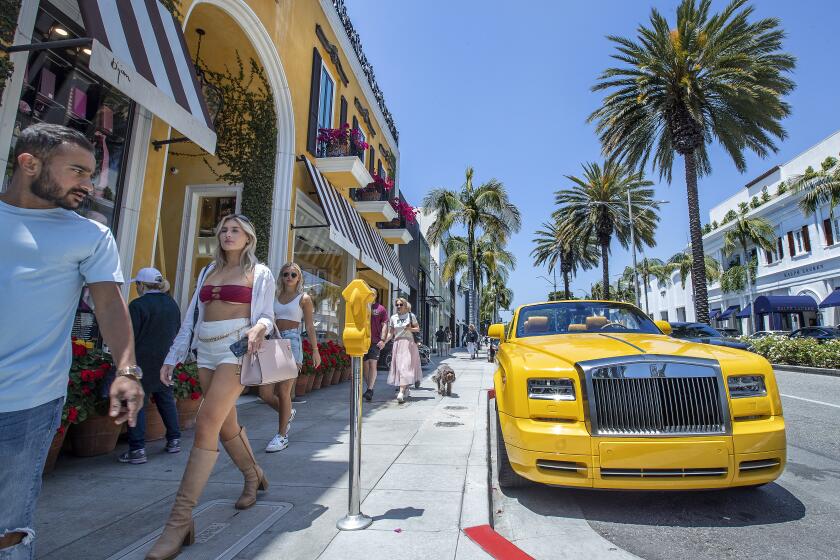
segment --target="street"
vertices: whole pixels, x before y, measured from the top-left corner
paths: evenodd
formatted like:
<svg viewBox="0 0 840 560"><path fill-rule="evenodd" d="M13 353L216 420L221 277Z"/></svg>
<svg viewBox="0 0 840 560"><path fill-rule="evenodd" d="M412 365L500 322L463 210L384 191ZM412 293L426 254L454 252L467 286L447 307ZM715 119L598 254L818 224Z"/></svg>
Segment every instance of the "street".
<svg viewBox="0 0 840 560"><path fill-rule="evenodd" d="M746 557L790 559L840 558L836 538L840 515L840 378L791 372L777 371L787 426L788 463L780 480L761 488L676 493L589 491L533 486L524 489L501 492L494 480L493 503L496 530L537 559L578 558L584 545L590 557L624 558L623 551L648 560L683 558L733 559Z"/></svg>

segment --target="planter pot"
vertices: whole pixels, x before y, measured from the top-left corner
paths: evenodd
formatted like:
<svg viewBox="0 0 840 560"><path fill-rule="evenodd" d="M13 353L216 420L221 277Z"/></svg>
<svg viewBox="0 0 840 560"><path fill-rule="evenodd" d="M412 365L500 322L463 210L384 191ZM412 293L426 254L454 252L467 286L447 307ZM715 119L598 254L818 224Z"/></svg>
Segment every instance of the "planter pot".
<svg viewBox="0 0 840 560"><path fill-rule="evenodd" d="M53 471L67 434L67 428L61 432L56 431L45 462L43 470L43 474L48 474Z"/></svg>
<svg viewBox="0 0 840 560"><path fill-rule="evenodd" d="M295 387L295 396L302 396L306 394L306 389L309 376L299 374L296 380Z"/></svg>
<svg viewBox="0 0 840 560"><path fill-rule="evenodd" d="M321 388L324 375L323 372L321 372L314 375L314 382L312 388L313 390L317 390Z"/></svg>
<svg viewBox="0 0 840 560"><path fill-rule="evenodd" d="M307 393L312 392L315 379L315 375L305 375L306 379L306 388L305 392Z"/></svg>
<svg viewBox="0 0 840 560"><path fill-rule="evenodd" d="M326 147L326 153L327 157L342 157L347 155L348 149L346 145L335 144L331 145L328 144Z"/></svg>
<svg viewBox="0 0 840 560"><path fill-rule="evenodd" d="M352 371L351 366L347 365L343 370L342 375L342 381L347 381L351 379L352 377Z"/></svg>
<svg viewBox="0 0 840 560"><path fill-rule="evenodd" d="M176 408L178 412L178 416L179 426L181 430L185 430L192 429L195 425L196 416L203 399L191 400L193 399L178 399L176 402Z"/></svg>
<svg viewBox="0 0 840 560"><path fill-rule="evenodd" d="M109 453L115 449L122 425L116 425L109 416L89 416L84 422L72 426L70 433L70 439L72 446L73 454L80 457L90 457Z"/></svg>
<svg viewBox="0 0 840 560"><path fill-rule="evenodd" d="M145 408L145 423L146 427L145 436L145 442L154 441L163 439L165 432L165 426L155 403L150 401Z"/></svg>
<svg viewBox="0 0 840 560"><path fill-rule="evenodd" d="M323 378L321 384L321 388L329 387L332 383L332 369L325 369L323 373Z"/></svg>
<svg viewBox="0 0 840 560"><path fill-rule="evenodd" d="M378 201L381 197L380 193L375 190L366 191L368 190L362 190L358 196L361 201Z"/></svg>
<svg viewBox="0 0 840 560"><path fill-rule="evenodd" d="M333 369L332 378L332 384L335 385L341 382L342 376L342 369L337 367Z"/></svg>

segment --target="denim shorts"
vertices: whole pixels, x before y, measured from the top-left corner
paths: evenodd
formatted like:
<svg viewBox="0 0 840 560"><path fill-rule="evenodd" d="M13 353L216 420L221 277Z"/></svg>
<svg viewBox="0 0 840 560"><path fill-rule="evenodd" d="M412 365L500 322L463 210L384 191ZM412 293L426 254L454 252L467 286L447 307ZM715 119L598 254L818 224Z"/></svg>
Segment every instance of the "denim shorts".
<svg viewBox="0 0 840 560"><path fill-rule="evenodd" d="M41 488L43 467L54 436L61 420L64 398L60 398L33 408L10 412L0 412L0 494L4 503L0 510L0 532L20 532L26 534L20 544L0 550L0 560L29 560L35 557L33 542L35 535L33 524L35 508Z"/></svg>
<svg viewBox="0 0 840 560"><path fill-rule="evenodd" d="M290 341L292 353L298 365L302 364L303 360L301 334L298 329L290 329L279 331L279 337Z"/></svg>

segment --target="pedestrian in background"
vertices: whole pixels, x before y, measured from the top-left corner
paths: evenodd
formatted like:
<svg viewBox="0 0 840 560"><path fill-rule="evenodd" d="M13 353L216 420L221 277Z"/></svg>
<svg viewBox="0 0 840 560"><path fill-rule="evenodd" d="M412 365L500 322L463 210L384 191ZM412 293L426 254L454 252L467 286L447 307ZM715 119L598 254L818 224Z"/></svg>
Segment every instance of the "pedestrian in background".
<svg viewBox="0 0 840 560"><path fill-rule="evenodd" d="M467 332L465 337L467 346L467 350L470 356L470 359L475 359L477 352L477 344L479 339L479 335L474 325L475 324L470 324Z"/></svg>
<svg viewBox="0 0 840 560"><path fill-rule="evenodd" d="M451 345L453 337L448 325L444 330L444 340L445 354L447 357L451 355Z"/></svg>
<svg viewBox="0 0 840 560"><path fill-rule="evenodd" d="M133 280L139 296L128 305L132 323L138 364L144 372L159 372L181 324L180 309L169 293L169 284L156 268L142 268ZM181 436L173 388L162 383L159 375L148 375L143 378L142 383L145 395L144 406L139 412L136 426L127 428L129 450L118 457L121 463L142 464L148 462L145 447L145 427L146 409L150 396L154 396L156 406L166 428L166 444L164 450L168 453L177 453L181 451L180 442Z"/></svg>
<svg viewBox="0 0 840 560"><path fill-rule="evenodd" d="M80 132L59 125L37 124L22 130L15 143L12 176L7 190L0 197L0 349L0 559L35 558L33 519L42 481L42 470L52 441L61 420L72 359L70 337L77 305L84 285L88 287L101 333L113 356L117 376L110 386L109 414L117 424L127 421L132 427L143 401L142 372L135 364L133 336L128 311L119 286L123 281L117 246L109 228L74 212L93 191L91 177L95 168L94 147ZM116 501L126 498L118 484L111 493Z"/></svg>
<svg viewBox="0 0 840 560"><path fill-rule="evenodd" d="M267 489L268 482L263 471L257 463L244 428L239 424L235 404L242 391L239 374L240 360L230 348L235 344L248 348L240 359L247 359L262 346L263 340L274 328L275 281L270 269L259 262L256 256L257 237L251 221L244 215L231 214L222 218L214 231L217 242L213 260L200 274L184 320L160 371L161 382L171 386L173 367L185 359L190 350L196 350L199 377L204 399L196 419L194 442L172 510L163 532L147 555L146 560L160 560L174 558L185 544L191 544L196 536L191 512L197 503L217 460L219 439L244 478L243 490L234 507L246 510L256 502L257 491Z"/></svg>
<svg viewBox="0 0 840 560"><path fill-rule="evenodd" d="M381 350L389 340L393 340L391 366L388 378L388 383L399 388L397 399L399 403L403 403L408 398L411 385L423 379L418 347L414 339L414 333L419 332L420 327L408 301L403 298L397 298L395 304L396 312L390 318L385 339L380 341L378 345Z"/></svg>
<svg viewBox="0 0 840 560"><path fill-rule="evenodd" d="M314 306L311 298L303 290L303 274L301 269L296 263L287 263L282 266L277 279L276 297L274 304L275 324L279 337L290 341L292 352L299 370L303 361L303 354L301 336L301 326L305 323L306 330L312 349L313 366L317 368L322 363L317 344L317 336L313 320ZM275 384L260 386L259 391L260 397L278 411L278 432L270 441L264 450L269 453L280 451L289 446L288 431L296 412L292 407L291 393L296 381L296 377Z"/></svg>
<svg viewBox="0 0 840 560"><path fill-rule="evenodd" d="M441 324L435 334L436 347L436 351L439 356L443 356L445 349L445 332Z"/></svg>
<svg viewBox="0 0 840 560"><path fill-rule="evenodd" d="M377 373L378 360L380 355L380 349L379 342L384 338L388 323L388 313L386 309L379 301L375 301L371 308L371 344L368 351L363 358L364 370L364 379L367 388L363 396L368 402L372 401Z"/></svg>

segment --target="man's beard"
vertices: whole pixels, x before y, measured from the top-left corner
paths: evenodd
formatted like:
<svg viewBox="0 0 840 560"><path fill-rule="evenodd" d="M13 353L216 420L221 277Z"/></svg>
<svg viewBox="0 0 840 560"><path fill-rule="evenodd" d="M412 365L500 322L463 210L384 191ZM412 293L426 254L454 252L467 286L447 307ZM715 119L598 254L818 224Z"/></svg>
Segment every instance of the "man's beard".
<svg viewBox="0 0 840 560"><path fill-rule="evenodd" d="M77 210L85 201L87 196L86 192L80 189L72 189L63 193L61 188L54 179L45 166L38 178L33 181L30 188L34 195L46 201L64 209L71 210ZM75 192L79 192L84 193L85 197L80 203L76 203L70 200L70 195Z"/></svg>

